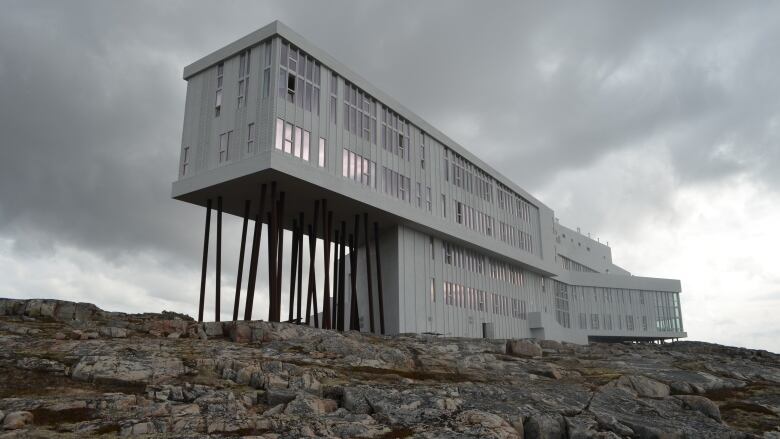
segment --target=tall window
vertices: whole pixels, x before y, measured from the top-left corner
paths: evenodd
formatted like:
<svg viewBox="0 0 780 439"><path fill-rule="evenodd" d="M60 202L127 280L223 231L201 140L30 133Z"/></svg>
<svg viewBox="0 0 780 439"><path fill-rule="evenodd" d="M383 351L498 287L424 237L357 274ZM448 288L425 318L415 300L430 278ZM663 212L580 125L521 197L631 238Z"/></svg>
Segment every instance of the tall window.
<svg viewBox="0 0 780 439"><path fill-rule="evenodd" d="M422 187L420 182L416 182L416 195L417 207L420 208L422 207Z"/></svg>
<svg viewBox="0 0 780 439"><path fill-rule="evenodd" d="M445 194L441 194L441 201L442 211L442 215L445 219L447 216L447 208L446 210L447 205L446 200L446 196Z"/></svg>
<svg viewBox="0 0 780 439"><path fill-rule="evenodd" d="M249 123L247 129L247 152L253 152L254 148L255 134L255 124L253 123Z"/></svg>
<svg viewBox="0 0 780 439"><path fill-rule="evenodd" d="M435 278L432 277L431 279L430 286L430 294L431 302L434 303L436 302L435 291Z"/></svg>
<svg viewBox="0 0 780 439"><path fill-rule="evenodd" d="M310 132L294 125L277 118L276 131L276 138L275 147L276 149L303 159L305 161L309 161L310 153Z"/></svg>
<svg viewBox="0 0 780 439"><path fill-rule="evenodd" d="M319 139L318 164L321 167L325 167L326 153L326 141L325 139L320 137Z"/></svg>
<svg viewBox="0 0 780 439"><path fill-rule="evenodd" d="M232 131L227 131L229 132L224 133L219 136L219 163L227 162L229 159L229 148Z"/></svg>
<svg viewBox="0 0 780 439"><path fill-rule="evenodd" d="M426 190L427 190L426 195L426 203L427 209L430 213L432 210L432 194L431 187L427 185Z"/></svg>
<svg viewBox="0 0 780 439"><path fill-rule="evenodd" d="M346 149L343 149L342 155L343 157L343 166L342 175L356 181L361 184L369 187L376 188L376 163L360 155Z"/></svg>
<svg viewBox="0 0 780 439"><path fill-rule="evenodd" d="M385 166L383 176L383 184L384 192L404 201L411 202L410 189L411 191L411 182L410 178L403 175L386 167Z"/></svg>
<svg viewBox="0 0 780 439"><path fill-rule="evenodd" d="M280 50L280 62L278 92L279 97L285 97L288 101L305 110L319 115L320 89L320 79L321 73L320 64L303 52L283 41Z"/></svg>
<svg viewBox="0 0 780 439"><path fill-rule="evenodd" d="M345 82L344 91L344 129L349 131L355 135L376 144L376 103L373 98L352 84Z"/></svg>
<svg viewBox="0 0 780 439"><path fill-rule="evenodd" d="M223 83L224 63L219 63L217 66L217 83L215 101L215 117L219 117L221 113L222 100L223 90Z"/></svg>
<svg viewBox="0 0 780 439"><path fill-rule="evenodd" d="M332 72L330 85L330 89L331 97L330 95L329 117L331 124L337 124L337 107L338 85L338 76Z"/></svg>
<svg viewBox="0 0 780 439"><path fill-rule="evenodd" d="M463 206L462 202L458 201L456 201L456 222L459 224L463 224Z"/></svg>
<svg viewBox="0 0 780 439"><path fill-rule="evenodd" d="M382 147L391 152L398 155L402 158L409 160L409 123L390 109L385 107L382 123Z"/></svg>
<svg viewBox="0 0 780 439"><path fill-rule="evenodd" d="M239 55L239 72L238 87L237 108L243 108L246 104L246 98L248 94L250 65L251 63L250 50L246 50Z"/></svg>
<svg viewBox="0 0 780 439"><path fill-rule="evenodd" d="M190 147L184 147L183 151L182 170L181 172L182 176L186 175L188 170L189 164Z"/></svg>
<svg viewBox="0 0 780 439"><path fill-rule="evenodd" d="M420 165L421 169L425 170L425 160L426 152L425 141L426 137L424 133L422 135L422 142L420 145L419 151Z"/></svg>
<svg viewBox="0 0 780 439"><path fill-rule="evenodd" d="M271 42L265 44L264 51L264 65L266 66L263 73L263 98L267 98L270 93L270 76L271 54Z"/></svg>

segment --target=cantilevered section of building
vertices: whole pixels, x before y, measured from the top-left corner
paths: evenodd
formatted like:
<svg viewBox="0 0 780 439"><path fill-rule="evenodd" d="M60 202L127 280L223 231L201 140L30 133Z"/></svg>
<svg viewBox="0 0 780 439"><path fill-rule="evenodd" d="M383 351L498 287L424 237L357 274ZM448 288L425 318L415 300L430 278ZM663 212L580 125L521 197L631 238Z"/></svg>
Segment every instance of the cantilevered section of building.
<svg viewBox="0 0 780 439"><path fill-rule="evenodd" d="M274 22L186 66L187 95L178 177L172 188L173 198L208 208L203 257L203 279L206 274L211 208L217 212L217 295L216 308L228 302L235 318L251 319L258 272L268 270L269 321L291 320L329 328L394 333L416 332L472 337L533 337L585 343L590 339L654 340L684 337L677 280L633 276L613 263L610 247L560 225L550 208L392 98L281 23ZM221 212L245 218L236 290L221 296ZM292 246L290 272L281 271L284 246ZM199 319L203 319L205 281L201 282ZM324 249L324 258L315 266L309 255Z"/></svg>

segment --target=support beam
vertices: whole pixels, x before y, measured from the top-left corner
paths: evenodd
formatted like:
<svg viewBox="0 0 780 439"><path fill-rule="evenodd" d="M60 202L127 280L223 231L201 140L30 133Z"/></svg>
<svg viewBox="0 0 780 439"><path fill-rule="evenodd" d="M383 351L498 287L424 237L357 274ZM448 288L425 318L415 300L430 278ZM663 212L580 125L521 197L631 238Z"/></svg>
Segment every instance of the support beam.
<svg viewBox="0 0 780 439"><path fill-rule="evenodd" d="M284 219L285 197L285 192L281 192L277 210L277 221L276 219L278 237L277 240L277 265L275 297L275 301L276 305L274 309L274 321L278 322L281 321L281 305L282 283L283 278L282 274L284 241Z"/></svg>
<svg viewBox="0 0 780 439"><path fill-rule="evenodd" d="M303 322L302 311L302 277L303 257L304 217L304 212L299 212L299 232L300 238L298 241L298 259L297 263L298 267L297 278L297 312L296 323L300 324Z"/></svg>
<svg viewBox="0 0 780 439"><path fill-rule="evenodd" d="M211 209L211 199L207 199L207 207L204 237L204 243L202 257L202 267L199 305L198 322L202 322L203 318L205 294L206 272L207 269L210 225Z"/></svg>
<svg viewBox="0 0 780 439"><path fill-rule="evenodd" d="M326 209L327 205L325 199L322 200L323 220L324 242L323 248L324 256L324 282L323 305L323 329L331 329L331 311L330 284L330 242L332 230L332 222L333 212ZM325 213L325 212L327 212L327 219Z"/></svg>
<svg viewBox="0 0 780 439"><path fill-rule="evenodd" d="M217 227L216 250L216 271L215 294L215 321L220 322L221 285L221 260L222 228L222 197L218 195L217 202Z"/></svg>
<svg viewBox="0 0 780 439"><path fill-rule="evenodd" d="M344 331L344 303L345 281L345 251L346 229L346 221L341 221L340 245L339 262L339 268L338 305L337 328L340 331Z"/></svg>
<svg viewBox="0 0 780 439"><path fill-rule="evenodd" d="M368 213L363 213L364 231L365 250L366 258L366 262L367 288L368 307L370 330L371 334L375 332L373 304L372 289L372 272L371 267L370 246L368 220Z"/></svg>
<svg viewBox="0 0 780 439"><path fill-rule="evenodd" d="M262 231L262 216L265 206L267 188L266 184L262 184L260 191L260 201L258 210L255 216L255 221L253 235L253 242L250 260L250 269L244 318L245 321L251 320L253 306L254 292L256 282Z"/></svg>
<svg viewBox="0 0 780 439"><path fill-rule="evenodd" d="M313 303L314 326L319 327L318 322L316 296L316 279L315 266L316 244L316 229L318 218L320 204L320 200L315 200L314 205L313 223L309 225L309 257L308 288L306 312L306 324L309 325L311 316L310 311L311 311L310 307Z"/></svg>
<svg viewBox="0 0 780 439"><path fill-rule="evenodd" d="M272 182L271 189L271 210L267 212L268 224L268 272L269 284L268 288L269 296L268 321L272 321L274 305L276 282L276 242L278 235L276 229L276 210L277 206L276 191L276 182Z"/></svg>
<svg viewBox="0 0 780 439"><path fill-rule="evenodd" d="M240 292L242 280L244 259L246 238L247 234L248 222L251 200L245 200L245 208L244 213L239 257L237 277L236 288L234 302L233 316L232 320L237 322L240 300Z"/></svg>
<svg viewBox="0 0 780 439"><path fill-rule="evenodd" d="M350 253L349 257L350 265L350 284L351 288L349 329L352 330L359 331L359 317L356 284L357 255L354 235L350 234L349 239L349 243Z"/></svg>
<svg viewBox="0 0 780 439"><path fill-rule="evenodd" d="M333 242L333 292L331 324L332 329L337 329L338 305L338 280L339 282L338 273L338 268L339 264L338 261L339 237L339 231L335 230L335 238Z"/></svg>
<svg viewBox="0 0 780 439"><path fill-rule="evenodd" d="M374 222L374 230L375 246L377 269L377 278L379 310L380 327L380 331L383 336L385 333L384 317L383 298L383 292L381 263L380 254L381 254L380 247L379 229L378 222Z"/></svg>
<svg viewBox="0 0 780 439"><path fill-rule="evenodd" d="M298 250L299 228L296 220L293 220L292 237L292 251L291 260L290 279L289 302L288 322L292 322L294 318L294 304L295 294L296 278L298 255Z"/></svg>

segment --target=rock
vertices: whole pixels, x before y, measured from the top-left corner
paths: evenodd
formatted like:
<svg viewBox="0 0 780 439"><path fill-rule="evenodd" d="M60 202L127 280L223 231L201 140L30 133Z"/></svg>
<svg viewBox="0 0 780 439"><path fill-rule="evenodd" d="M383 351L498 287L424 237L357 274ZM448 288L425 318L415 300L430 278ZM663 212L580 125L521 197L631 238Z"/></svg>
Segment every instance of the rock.
<svg viewBox="0 0 780 439"><path fill-rule="evenodd" d="M229 333L230 339L234 342L242 343L246 343L252 341L252 328L245 324L238 322L230 324L229 329Z"/></svg>
<svg viewBox="0 0 780 439"><path fill-rule="evenodd" d="M57 340L63 340L67 338L67 337L64 333L60 332L56 332L58 333L55 333L54 338Z"/></svg>
<svg viewBox="0 0 780 439"><path fill-rule="evenodd" d="M127 329L123 328L115 327L100 327L98 330L99 334L105 337L114 338L123 338L127 337L128 333Z"/></svg>
<svg viewBox="0 0 780 439"><path fill-rule="evenodd" d="M3 429L8 430L15 430L23 428L33 422L33 414L27 411L15 411L7 414L3 419Z"/></svg>
<svg viewBox="0 0 780 439"><path fill-rule="evenodd" d="M338 405L336 401L328 399L322 399L302 393L301 393L296 396L296 398L288 403L284 411L285 414L305 417L321 415L325 413L329 413L334 411L337 409Z"/></svg>
<svg viewBox="0 0 780 439"><path fill-rule="evenodd" d="M639 375L623 375L616 381L615 385L633 390L638 395L644 397L662 398L670 395L670 389L668 385Z"/></svg>
<svg viewBox="0 0 780 439"><path fill-rule="evenodd" d="M677 395L676 398L682 401L687 408L698 411L711 418L721 423L721 416L719 408L714 402L707 398L702 396L688 395Z"/></svg>
<svg viewBox="0 0 780 439"><path fill-rule="evenodd" d="M173 332L169 334L168 333L167 338L172 339L177 339L181 337L182 333L178 332Z"/></svg>
<svg viewBox="0 0 780 439"><path fill-rule="evenodd" d="M509 355L524 357L542 357L542 350L540 346L531 340L525 339L521 339L519 340L508 340L506 346L506 350Z"/></svg>
<svg viewBox="0 0 780 439"><path fill-rule="evenodd" d="M206 335L209 337L224 336L224 331L222 322L205 322L200 325Z"/></svg>
<svg viewBox="0 0 780 439"><path fill-rule="evenodd" d="M274 388L266 390L266 403L270 406L281 404L285 404L295 399L297 395L296 396L296 392L288 389L275 389Z"/></svg>
<svg viewBox="0 0 780 439"><path fill-rule="evenodd" d="M550 349L558 351L563 349L563 345L559 341L542 339L538 341L539 346L543 349Z"/></svg>
<svg viewBox="0 0 780 439"><path fill-rule="evenodd" d="M84 356L73 368L71 374L73 379L92 382L122 382L126 383L149 382L156 379L176 377L182 375L185 371L181 359L159 356L143 359L128 359L112 356Z"/></svg>
<svg viewBox="0 0 780 439"><path fill-rule="evenodd" d="M16 366L21 369L43 372L49 372L54 374L63 375L67 372L67 366L59 362L43 358L31 357L26 357L16 361Z"/></svg>
<svg viewBox="0 0 780 439"><path fill-rule="evenodd" d="M547 363L538 363L531 366L528 370L529 372L534 374L543 376L554 379L561 379L562 375L559 367L553 364Z"/></svg>
<svg viewBox="0 0 780 439"><path fill-rule="evenodd" d="M150 434L157 432L154 423L150 422L141 422L143 423L138 423L127 426L121 429L121 436L134 436Z"/></svg>
<svg viewBox="0 0 780 439"><path fill-rule="evenodd" d="M504 419L497 415L478 410L467 410L458 414L455 420L455 430L480 437L505 438L522 438L522 435Z"/></svg>
<svg viewBox="0 0 780 439"><path fill-rule="evenodd" d="M537 413L530 416L523 424L524 434L524 439L556 439L565 437L566 426L562 416L558 415L552 415Z"/></svg>

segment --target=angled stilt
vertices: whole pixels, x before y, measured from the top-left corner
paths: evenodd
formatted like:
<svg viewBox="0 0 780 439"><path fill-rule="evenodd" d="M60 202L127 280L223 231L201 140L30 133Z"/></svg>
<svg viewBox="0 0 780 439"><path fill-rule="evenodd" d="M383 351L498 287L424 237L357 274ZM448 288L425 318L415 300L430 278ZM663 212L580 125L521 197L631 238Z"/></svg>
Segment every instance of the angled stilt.
<svg viewBox="0 0 780 439"><path fill-rule="evenodd" d="M278 322L281 321L281 304L282 282L283 278L282 274L283 260L284 236L284 218L285 196L285 192L280 192L280 196L279 205L277 209L277 222L278 236L276 252L277 250L277 267L276 282L277 282L275 294L276 294L276 305L274 309L274 321Z"/></svg>
<svg viewBox="0 0 780 439"><path fill-rule="evenodd" d="M350 299L350 310L349 329L359 331L359 324L358 307L356 285L356 276L357 254L356 250L355 239L353 235L349 235L349 240L350 256L349 254L350 268L350 287L351 292Z"/></svg>
<svg viewBox="0 0 780 439"><path fill-rule="evenodd" d="M262 229L262 216L265 204L267 188L266 184L262 184L260 191L260 201L258 210L254 218L255 221L253 233L253 240L250 261L250 269L245 308L244 320L251 320L255 287L257 275Z"/></svg>
<svg viewBox="0 0 780 439"><path fill-rule="evenodd" d="M216 250L216 282L215 287L215 321L220 322L221 285L221 254L222 232L222 198L220 195L217 199L217 227Z"/></svg>
<svg viewBox="0 0 780 439"><path fill-rule="evenodd" d="M207 206L204 237L204 244L203 248L201 282L199 304L198 323L203 321L203 317L205 294L206 272L207 269L208 255L209 233L210 229L211 203L211 199L207 199Z"/></svg>
<svg viewBox="0 0 780 439"><path fill-rule="evenodd" d="M272 182L271 189L271 210L267 211L268 225L268 271L269 285L268 289L269 295L268 321L272 321L275 296L274 292L276 287L276 261L277 261L275 249L278 236L276 229L276 210L277 206L276 191L276 182Z"/></svg>
<svg viewBox="0 0 780 439"><path fill-rule="evenodd" d="M303 322L302 311L302 278L303 254L304 228L303 230L304 212L299 212L299 228L298 253L298 259L297 263L298 267L297 278L297 314L296 321L299 325Z"/></svg>
<svg viewBox="0 0 780 439"><path fill-rule="evenodd" d="M327 205L325 200L323 199L322 203L323 217L323 222L324 242L323 246L324 258L324 281L323 304L323 329L331 329L331 310L330 287L330 245L332 221L332 211L327 212L327 219L325 214Z"/></svg>
<svg viewBox="0 0 780 439"><path fill-rule="evenodd" d="M333 291L332 307L331 325L332 329L337 329L338 291L338 265L339 267L338 259L339 237L339 231L335 230L335 237L333 243Z"/></svg>
<svg viewBox="0 0 780 439"><path fill-rule="evenodd" d="M291 262L290 279L289 302L289 306L288 321L291 322L294 320L294 305L296 280L298 256L298 247L299 231L297 221L293 219L292 240L292 251Z"/></svg>
<svg viewBox="0 0 780 439"><path fill-rule="evenodd" d="M244 257L249 215L251 200L245 200L245 209L243 219L242 233L240 247L236 287L234 302L233 316L232 320L237 322L240 300L240 291L242 280Z"/></svg>
<svg viewBox="0 0 780 439"><path fill-rule="evenodd" d="M374 230L375 246L377 269L377 285L379 308L380 331L383 336L385 333L384 319L383 298L382 274L381 267L380 250L379 227L377 222L374 222Z"/></svg>
<svg viewBox="0 0 780 439"><path fill-rule="evenodd" d="M375 332L374 323L373 301L372 292L372 272L371 267L370 246L368 222L368 213L363 213L364 231L364 235L366 260L367 290L368 307L370 330L371 334Z"/></svg>
<svg viewBox="0 0 780 439"><path fill-rule="evenodd" d="M344 303L345 281L345 251L346 229L346 222L341 220L341 226L339 258L339 271L338 278L339 276L338 297L338 312L337 323L339 332L344 330Z"/></svg>

